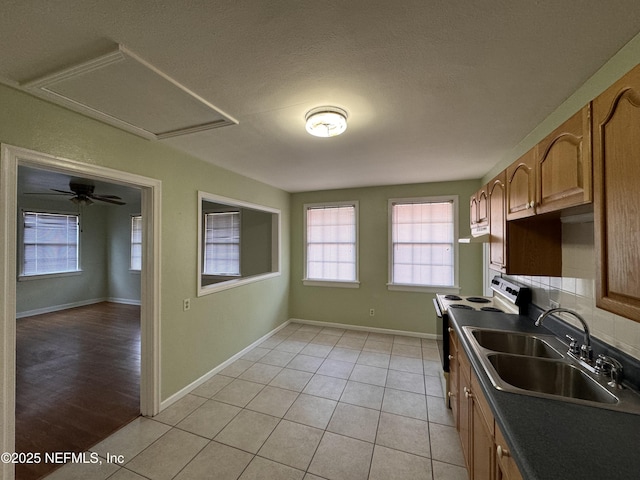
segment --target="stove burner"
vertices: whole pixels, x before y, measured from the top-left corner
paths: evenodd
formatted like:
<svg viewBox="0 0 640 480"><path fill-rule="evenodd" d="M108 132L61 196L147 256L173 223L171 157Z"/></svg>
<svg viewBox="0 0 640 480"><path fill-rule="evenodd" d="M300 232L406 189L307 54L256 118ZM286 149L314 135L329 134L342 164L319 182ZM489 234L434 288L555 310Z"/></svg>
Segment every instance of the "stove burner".
<svg viewBox="0 0 640 480"><path fill-rule="evenodd" d="M494 307L487 306L486 307L482 307L479 309L483 311L496 312L502 312L502 310L498 308Z"/></svg>
<svg viewBox="0 0 640 480"><path fill-rule="evenodd" d="M467 297L466 300L470 302L477 303L490 303L490 300L486 298L480 297Z"/></svg>
<svg viewBox="0 0 640 480"><path fill-rule="evenodd" d="M445 294L444 299L452 301L458 301L463 299L459 296L455 295L446 295Z"/></svg>
<svg viewBox="0 0 640 480"><path fill-rule="evenodd" d="M449 305L448 308L455 308L469 310L473 310L475 309L471 306L462 304L451 304L453 305Z"/></svg>

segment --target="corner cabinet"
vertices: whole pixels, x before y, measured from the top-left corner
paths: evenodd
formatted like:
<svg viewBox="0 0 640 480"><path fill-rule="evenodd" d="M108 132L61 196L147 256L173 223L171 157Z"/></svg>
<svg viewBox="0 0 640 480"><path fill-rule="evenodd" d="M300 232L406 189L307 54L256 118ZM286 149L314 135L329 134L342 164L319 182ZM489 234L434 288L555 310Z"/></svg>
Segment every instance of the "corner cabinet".
<svg viewBox="0 0 640 480"><path fill-rule="evenodd" d="M596 293L596 306L636 321L640 321L640 141L640 66L637 66L610 87L593 101L593 133L595 245L597 258Z"/></svg>
<svg viewBox="0 0 640 480"><path fill-rule="evenodd" d="M591 106L587 105L557 128L536 146L536 213L547 213L592 202L591 122Z"/></svg>

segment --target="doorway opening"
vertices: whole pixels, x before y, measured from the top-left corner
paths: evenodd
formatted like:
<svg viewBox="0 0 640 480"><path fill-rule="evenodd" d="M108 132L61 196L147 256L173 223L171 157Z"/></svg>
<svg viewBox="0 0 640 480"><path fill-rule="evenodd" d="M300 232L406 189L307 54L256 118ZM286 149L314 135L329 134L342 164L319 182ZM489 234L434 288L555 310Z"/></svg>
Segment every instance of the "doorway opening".
<svg viewBox="0 0 640 480"><path fill-rule="evenodd" d="M18 171L25 168L78 178L94 183L104 182L127 189L135 189L140 195L140 225L143 241L140 246L141 266L139 277L139 310L136 314L139 319L139 404L138 413L149 416L158 414L160 402L159 367L159 282L160 213L161 181L106 168L54 157L37 152L6 145L2 145L0 177L0 224L3 228L0 237L0 249L3 254L0 263L0 291L3 301L0 310L0 330L3 334L0 346L2 383L0 393L0 413L5 426L0 440L2 451L15 451L16 425L16 344L17 278L22 270L17 258L19 236L18 205ZM11 465L4 464L0 467L4 478L13 479L15 474ZM85 368L90 375L101 376L100 366ZM54 411L58 401L62 405L64 400L52 397L50 406ZM90 410L92 401L88 400Z"/></svg>

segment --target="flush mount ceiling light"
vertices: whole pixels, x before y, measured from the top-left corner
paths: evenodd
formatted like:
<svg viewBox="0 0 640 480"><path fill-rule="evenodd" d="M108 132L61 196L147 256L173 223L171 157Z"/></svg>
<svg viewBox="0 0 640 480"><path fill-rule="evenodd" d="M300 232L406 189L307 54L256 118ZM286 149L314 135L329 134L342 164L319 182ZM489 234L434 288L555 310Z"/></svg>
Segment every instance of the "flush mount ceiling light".
<svg viewBox="0 0 640 480"><path fill-rule="evenodd" d="M319 137L330 137L342 134L347 129L347 113L342 109L330 106L323 106L311 110L305 115L306 123L306 131L312 135Z"/></svg>

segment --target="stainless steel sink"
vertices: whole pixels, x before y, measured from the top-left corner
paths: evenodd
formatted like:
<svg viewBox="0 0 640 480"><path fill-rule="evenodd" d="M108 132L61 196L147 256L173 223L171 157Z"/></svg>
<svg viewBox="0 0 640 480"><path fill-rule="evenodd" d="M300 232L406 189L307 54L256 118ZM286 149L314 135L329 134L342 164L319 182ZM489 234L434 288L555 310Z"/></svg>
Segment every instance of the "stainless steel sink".
<svg viewBox="0 0 640 480"><path fill-rule="evenodd" d="M509 392L593 406L636 414L640 414L640 393L628 388L615 389L607 385L608 378L594 374L594 369L564 353L568 347L554 335L526 333L464 326L462 330L487 375L495 388Z"/></svg>
<svg viewBox="0 0 640 480"><path fill-rule="evenodd" d="M508 390L503 382L509 385L520 389L544 394L609 404L618 404L618 398L597 382L577 367L568 363L531 357L503 354L489 354L487 358L501 381L500 385L502 389Z"/></svg>
<svg viewBox="0 0 640 480"><path fill-rule="evenodd" d="M471 329L471 333L479 345L489 350L506 353L536 357L551 358L563 358L562 354L539 336L495 330L481 329Z"/></svg>

